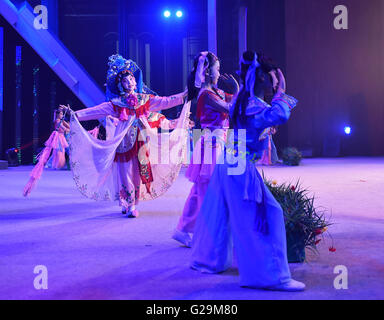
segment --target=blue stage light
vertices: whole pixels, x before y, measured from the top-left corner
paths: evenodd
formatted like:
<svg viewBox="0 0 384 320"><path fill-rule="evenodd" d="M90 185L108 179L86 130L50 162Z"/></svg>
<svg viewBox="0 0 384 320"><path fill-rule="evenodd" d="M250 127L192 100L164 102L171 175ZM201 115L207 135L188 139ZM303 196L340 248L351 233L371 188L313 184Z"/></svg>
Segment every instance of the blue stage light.
<svg viewBox="0 0 384 320"><path fill-rule="evenodd" d="M169 18L171 16L171 12L169 10L165 10L163 13L163 15L165 18Z"/></svg>
<svg viewBox="0 0 384 320"><path fill-rule="evenodd" d="M351 133L351 127L347 126L345 128L344 126L344 131L346 135L350 135Z"/></svg>
<svg viewBox="0 0 384 320"><path fill-rule="evenodd" d="M183 12L180 10L179 9L176 13L176 15L179 19L180 18L183 16Z"/></svg>

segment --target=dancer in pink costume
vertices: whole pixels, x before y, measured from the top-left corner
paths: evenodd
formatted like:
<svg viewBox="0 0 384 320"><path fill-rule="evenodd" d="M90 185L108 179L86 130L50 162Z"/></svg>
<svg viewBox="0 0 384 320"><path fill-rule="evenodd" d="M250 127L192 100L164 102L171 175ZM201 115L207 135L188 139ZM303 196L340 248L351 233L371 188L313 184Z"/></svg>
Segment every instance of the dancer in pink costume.
<svg viewBox="0 0 384 320"><path fill-rule="evenodd" d="M178 175L182 162L185 156L189 122L188 118L190 102L185 105L179 119L169 121L157 111L174 107L183 104L188 91L169 97L160 97L147 93L151 91L142 82L141 71L135 63L118 55L109 58L109 68L107 78L107 97L108 101L94 107L72 112L71 120L70 151L71 167L76 185L83 195L94 200L118 200L123 214L128 213L128 217L138 217L136 206L140 200L149 200L154 199L167 191ZM172 154L180 155L179 160L164 164L158 163L154 160L157 152L162 147L157 144L159 140L158 128L165 129L184 129L161 134L161 139L168 138L169 146ZM106 117L106 125L107 139L103 141L95 139L83 129L79 121L92 120Z"/></svg>
<svg viewBox="0 0 384 320"><path fill-rule="evenodd" d="M270 127L265 129L262 133L259 138L259 140L264 142L264 149L262 153L262 157L261 158L257 163L261 165L270 166L275 164L278 162L278 158L276 149L275 145L273 141L273 136L277 131L276 127Z"/></svg>
<svg viewBox="0 0 384 320"><path fill-rule="evenodd" d="M186 176L190 181L194 183L184 207L182 215L174 232L172 238L178 241L189 248L191 244L191 238L189 233L193 233L196 219L198 213L206 192L208 184L217 160L223 152L226 139L226 132L229 127L229 109L234 96L223 91L217 88L217 84L220 76L220 63L218 58L211 52L202 52L195 58L194 65L194 69L190 75L188 81L188 89L189 95L188 100L191 100L197 96L197 117L200 121L202 129L204 129L203 134L197 142L194 149L191 163L187 169ZM236 81L232 76L225 75L221 76L222 80L232 87L235 94L237 94L239 87ZM204 158L204 152L211 152L211 156L207 162ZM207 140L212 138L211 133L214 132L216 139L208 144Z"/></svg>
<svg viewBox="0 0 384 320"><path fill-rule="evenodd" d="M41 177L46 164L50 161L52 169L60 169L64 167L66 163L65 153L65 149L69 146L65 136L70 130L69 124L64 120L64 108L58 108L55 112L54 122L54 126L55 130L51 134L47 141L45 143L45 148L41 151L37 157L38 162L30 173L30 177L27 183L24 188L23 194L26 198L32 191L35 188L38 181Z"/></svg>
<svg viewBox="0 0 384 320"><path fill-rule="evenodd" d="M65 134L69 134L70 128L69 123L63 119L64 116L62 108L58 108L55 112L55 117L54 124L55 130L52 134L53 138L51 142L53 148L52 155L49 161L51 161L51 168L56 169L61 169L65 166L66 162L65 153L65 149L69 147L68 143L66 139Z"/></svg>

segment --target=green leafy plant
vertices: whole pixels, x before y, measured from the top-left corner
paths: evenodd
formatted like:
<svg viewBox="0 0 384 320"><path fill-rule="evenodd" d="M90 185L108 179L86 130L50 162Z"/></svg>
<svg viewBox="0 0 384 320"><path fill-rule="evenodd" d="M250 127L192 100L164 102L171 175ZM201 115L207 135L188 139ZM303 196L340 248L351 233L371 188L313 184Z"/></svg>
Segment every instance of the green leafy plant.
<svg viewBox="0 0 384 320"><path fill-rule="evenodd" d="M300 181L293 185L287 183L279 184L275 181L270 181L265 178L263 172L263 178L266 185L274 197L283 209L286 232L288 257L289 262L303 262L305 259L305 247L317 253L317 245L322 239L324 233L331 224L325 217L326 210L314 207L314 197L309 195L309 191L301 186ZM332 247L328 249L333 252L335 249Z"/></svg>
<svg viewBox="0 0 384 320"><path fill-rule="evenodd" d="M284 148L282 154L282 159L284 164L290 166L297 166L300 164L302 157L302 155L296 148L292 147L286 147L288 148Z"/></svg>

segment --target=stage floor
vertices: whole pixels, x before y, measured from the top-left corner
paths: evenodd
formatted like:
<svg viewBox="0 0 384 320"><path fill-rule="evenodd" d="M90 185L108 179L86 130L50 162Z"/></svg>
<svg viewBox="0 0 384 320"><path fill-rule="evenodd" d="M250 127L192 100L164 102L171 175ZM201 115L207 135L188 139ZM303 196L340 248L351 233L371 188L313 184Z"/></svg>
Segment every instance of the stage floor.
<svg viewBox="0 0 384 320"><path fill-rule="evenodd" d="M235 267L220 275L201 274L189 268L191 250L180 246L170 238L191 186L182 173L169 191L162 197L154 201L142 202L139 206L141 216L137 219L129 219L120 214L119 207L110 202L96 202L83 198L76 189L70 171L45 171L37 188L27 200L20 194L32 167L9 168L0 172L0 299L384 299L384 158L345 158L341 159L304 159L300 167L263 167L266 176L279 182L301 180L302 184L314 192L317 198L316 205L328 208L334 224L329 229L336 251L332 253L328 249L333 243L328 236L319 245L319 255L308 254L308 263L291 265L292 277L307 284L307 290L299 293L273 292L241 288L238 284L238 273ZM48 290L36 290L33 284L35 276L34 267L38 265L45 265L48 270ZM336 265L345 265L348 270L348 289L336 290L333 285Z"/></svg>

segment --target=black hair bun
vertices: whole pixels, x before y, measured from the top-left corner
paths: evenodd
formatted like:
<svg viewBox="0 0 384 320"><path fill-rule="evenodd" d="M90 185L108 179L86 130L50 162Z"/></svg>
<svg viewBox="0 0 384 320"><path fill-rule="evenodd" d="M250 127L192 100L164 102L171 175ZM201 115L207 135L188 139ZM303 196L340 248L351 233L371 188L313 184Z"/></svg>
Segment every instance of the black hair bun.
<svg viewBox="0 0 384 320"><path fill-rule="evenodd" d="M252 62L255 58L255 52L248 50L243 53L243 60L247 62Z"/></svg>
<svg viewBox="0 0 384 320"><path fill-rule="evenodd" d="M273 70L276 70L278 67L276 63L269 57L262 53L258 53L258 59L257 59L261 66L264 72L268 73Z"/></svg>

